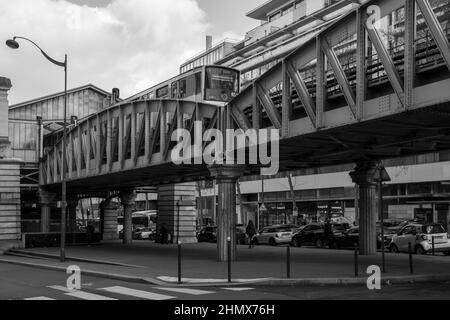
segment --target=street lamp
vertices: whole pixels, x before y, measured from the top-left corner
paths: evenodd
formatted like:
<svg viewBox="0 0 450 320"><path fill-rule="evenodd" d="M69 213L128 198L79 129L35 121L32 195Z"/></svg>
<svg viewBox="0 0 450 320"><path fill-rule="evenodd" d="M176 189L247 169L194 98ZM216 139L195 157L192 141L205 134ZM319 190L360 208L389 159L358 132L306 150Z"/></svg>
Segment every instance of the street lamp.
<svg viewBox="0 0 450 320"><path fill-rule="evenodd" d="M384 273L386 272L385 263L385 256L384 233L384 220L383 207L382 188L383 182L387 182L391 181L391 179L388 173L384 167L384 166L380 165L374 176L374 181L378 183L378 208L379 214L381 221L381 236L382 258L382 272Z"/></svg>
<svg viewBox="0 0 450 320"><path fill-rule="evenodd" d="M15 39L20 39L25 40L31 43L39 49L46 59L56 65L64 68L65 78L64 101L64 112L63 135L63 142L62 153L63 157L62 162L62 173L61 177L62 183L61 215L61 235L60 254L60 258L61 262L65 262L65 250L66 228L66 134L67 112L67 53L63 62L58 61L52 58L34 42L28 38L22 37L15 37L6 41L7 46L12 49L19 49L19 44Z"/></svg>

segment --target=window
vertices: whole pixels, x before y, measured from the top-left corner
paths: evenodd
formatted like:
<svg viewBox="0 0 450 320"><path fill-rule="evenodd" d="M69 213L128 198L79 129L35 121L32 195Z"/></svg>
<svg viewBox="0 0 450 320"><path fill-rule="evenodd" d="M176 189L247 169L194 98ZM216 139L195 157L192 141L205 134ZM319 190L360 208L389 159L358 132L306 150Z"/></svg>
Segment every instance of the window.
<svg viewBox="0 0 450 320"><path fill-rule="evenodd" d="M156 91L156 98L163 98L168 96L169 90L168 86L164 86L166 87L161 88Z"/></svg>

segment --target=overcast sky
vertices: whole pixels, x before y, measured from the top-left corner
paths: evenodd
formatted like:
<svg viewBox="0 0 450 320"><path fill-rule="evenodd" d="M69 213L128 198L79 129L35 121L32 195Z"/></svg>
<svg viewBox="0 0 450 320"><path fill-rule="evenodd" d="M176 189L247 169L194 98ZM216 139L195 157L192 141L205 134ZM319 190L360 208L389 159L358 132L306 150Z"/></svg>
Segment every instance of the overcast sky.
<svg viewBox="0 0 450 320"><path fill-rule="evenodd" d="M109 92L114 87L121 88L121 97L126 97L177 74L181 63L203 49L205 45L205 34L213 35L215 43L223 38L233 38L242 39L245 33L260 23L246 17L246 13L266 0L53 0L0 0L0 39L3 43L9 38L15 35L31 38L53 57L58 60L62 60L66 52L69 58L69 89L91 83ZM31 44L22 41L20 50L12 50L0 44L0 75L11 79L14 84L9 97L10 105L63 90L63 70L47 61Z"/></svg>

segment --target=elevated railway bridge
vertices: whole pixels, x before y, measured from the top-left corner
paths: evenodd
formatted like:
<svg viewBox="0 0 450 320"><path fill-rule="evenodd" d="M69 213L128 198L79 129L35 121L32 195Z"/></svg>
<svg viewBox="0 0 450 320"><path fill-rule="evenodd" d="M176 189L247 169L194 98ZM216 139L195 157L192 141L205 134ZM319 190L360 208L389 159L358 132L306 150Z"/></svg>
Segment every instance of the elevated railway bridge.
<svg viewBox="0 0 450 320"><path fill-rule="evenodd" d="M61 140L43 152L40 167L40 184L43 190L58 194L61 185L62 143L67 145L67 190L72 195L115 191L121 194L126 212L130 212L129 205L132 201L132 190L137 187L179 183L215 177L219 186L218 215L219 219L218 252L219 261L228 259L225 247L227 236L234 240L235 209L235 183L238 176L258 173L257 166L238 166L174 165L170 158L170 153L175 144L171 139L172 132L179 127L193 132L194 121L202 121L204 129L213 128L255 129L272 128L280 130L280 171L348 163L355 163L356 167L350 176L359 187L360 243L361 254L373 254L376 250L376 227L377 211L375 175L380 161L384 159L450 149L450 2L446 0L372 0L363 3L291 53L275 66L245 88L224 108L205 102L164 99L119 103L90 117L70 128L66 142ZM234 247L230 258L236 257Z"/></svg>

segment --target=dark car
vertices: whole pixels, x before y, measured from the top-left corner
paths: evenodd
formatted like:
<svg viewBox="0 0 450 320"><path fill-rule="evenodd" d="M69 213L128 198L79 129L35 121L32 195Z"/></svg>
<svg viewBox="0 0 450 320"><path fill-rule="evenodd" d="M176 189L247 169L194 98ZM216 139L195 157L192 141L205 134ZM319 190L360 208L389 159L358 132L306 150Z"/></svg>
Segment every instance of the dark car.
<svg viewBox="0 0 450 320"><path fill-rule="evenodd" d="M198 242L208 242L213 243L217 242L217 227L215 226L208 226L210 227L205 227L200 230L197 235ZM246 232L245 228L237 225L236 230L236 240L237 244L246 244L247 240L245 232Z"/></svg>
<svg viewBox="0 0 450 320"><path fill-rule="evenodd" d="M353 227L340 235L336 235L333 240L329 247L340 248L354 248L356 243L357 247L359 244L359 227ZM381 227L377 226L377 247L381 250L383 241L385 247L387 247L391 241L394 233L388 230L384 230L384 241L381 240Z"/></svg>
<svg viewBox="0 0 450 320"><path fill-rule="evenodd" d="M326 238L325 231L325 224L319 223L313 223L308 225L307 225L293 236L291 241L291 245L296 247L307 246L315 246L321 248L326 246L330 246L334 244L334 238L343 234L347 230L348 226L347 224L331 223L331 234Z"/></svg>
<svg viewBox="0 0 450 320"><path fill-rule="evenodd" d="M217 240L217 227L215 226L210 226L202 228L200 231L199 231L197 236L198 242L216 242Z"/></svg>

